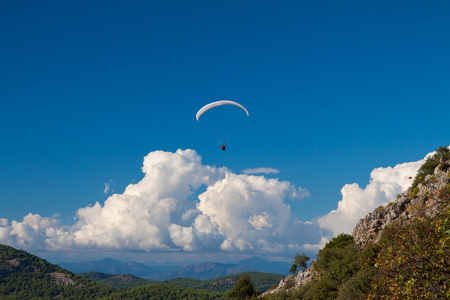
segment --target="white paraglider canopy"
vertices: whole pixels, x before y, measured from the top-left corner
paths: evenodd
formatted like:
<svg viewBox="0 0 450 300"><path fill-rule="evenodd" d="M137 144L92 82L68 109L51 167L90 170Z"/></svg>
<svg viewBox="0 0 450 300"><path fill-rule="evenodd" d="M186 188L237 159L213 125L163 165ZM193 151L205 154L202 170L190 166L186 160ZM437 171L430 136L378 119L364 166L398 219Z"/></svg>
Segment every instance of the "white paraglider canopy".
<svg viewBox="0 0 450 300"><path fill-rule="evenodd" d="M228 100L222 100L214 102L208 104L203 107L197 112L196 117L197 121L198 121L200 116L204 113L210 109L218 106L227 105L232 105L237 106L241 108L246 112L247 116L249 116L249 114L246 108L242 105L236 102Z"/></svg>

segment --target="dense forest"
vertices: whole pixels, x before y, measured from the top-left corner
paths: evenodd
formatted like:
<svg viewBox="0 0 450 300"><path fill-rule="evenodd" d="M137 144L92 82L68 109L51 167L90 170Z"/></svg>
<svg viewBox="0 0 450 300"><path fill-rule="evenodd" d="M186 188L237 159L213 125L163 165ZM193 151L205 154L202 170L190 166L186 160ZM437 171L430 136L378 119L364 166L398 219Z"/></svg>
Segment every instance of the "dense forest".
<svg viewBox="0 0 450 300"><path fill-rule="evenodd" d="M220 292L226 292L231 290L242 276L250 276L255 289L264 292L277 283L286 276L282 275L258 272L245 272L216 278L207 280L202 280L190 278L178 278L162 281L154 281L137 277L132 275L114 274L109 274L98 272L88 272L77 274L81 277L112 286L116 288L123 288L144 286L144 285L161 283L194 289L199 289Z"/></svg>
<svg viewBox="0 0 450 300"><path fill-rule="evenodd" d="M132 275L116 275L97 272L90 272L77 275L45 260L21 250L5 245L0 245L0 299L50 299L54 298L67 299L226 299L228 293L242 276L250 278L256 290L264 291L281 280L285 276L258 272L246 272L217 278L209 280L200 280L188 278L179 278L161 282L142 279Z"/></svg>
<svg viewBox="0 0 450 300"><path fill-rule="evenodd" d="M103 284L111 286L115 288L125 288L145 286L145 285L159 283L159 282L147 279L140 278L136 276L128 274L112 274L99 272L95 271L90 271L92 272L78 273L77 275L90 280Z"/></svg>
<svg viewBox="0 0 450 300"><path fill-rule="evenodd" d="M65 299L85 299L108 296L112 294L115 290L114 288L85 279L40 258L23 251L4 245L0 245L0 297L8 299L47 299L57 297Z"/></svg>

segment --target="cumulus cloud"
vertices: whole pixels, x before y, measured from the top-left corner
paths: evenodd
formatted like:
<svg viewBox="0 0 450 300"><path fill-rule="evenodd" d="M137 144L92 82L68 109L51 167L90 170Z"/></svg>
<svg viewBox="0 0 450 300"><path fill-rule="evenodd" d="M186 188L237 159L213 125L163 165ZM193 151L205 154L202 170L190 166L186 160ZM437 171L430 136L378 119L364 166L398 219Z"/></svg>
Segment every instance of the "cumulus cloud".
<svg viewBox="0 0 450 300"><path fill-rule="evenodd" d="M272 168L267 168L262 167L258 168L251 168L242 170L243 173L246 174L276 174L280 172L279 170Z"/></svg>
<svg viewBox="0 0 450 300"><path fill-rule="evenodd" d="M175 153L160 151L151 152L144 159L142 170L144 177L137 183L128 185L123 193L111 195L103 204L99 203L78 209L76 223L72 226L63 226L57 216L47 218L37 215L29 214L20 222L0 219L0 242L25 248L54 250L63 249L105 249L155 251L203 251L208 250L234 252L282 253L284 251L296 251L301 249L303 243L317 244L321 239L316 225L299 222L292 212L285 199L300 199L309 195L306 189L295 186L287 181L246 174L235 174L225 167L219 168L202 164L200 156L193 150L179 150ZM302 234L306 228L315 234ZM294 237L300 244L291 243ZM196 197L192 196L206 189ZM110 187L106 183L105 190Z"/></svg>
<svg viewBox="0 0 450 300"><path fill-rule="evenodd" d="M341 189L342 198L338 203L337 209L318 219L319 227L332 232L334 236L343 233L351 233L357 222L367 214L381 205L384 205L395 199L397 195L405 191L412 183L410 177L414 178L419 168L432 153L430 153L424 159L414 162L404 163L396 165L395 167L379 168L374 169L370 175L370 182L365 188L361 188L357 183L347 184Z"/></svg>
<svg viewBox="0 0 450 300"><path fill-rule="evenodd" d="M249 219L249 223L256 229L258 230L262 230L263 227L272 228L271 216L272 215L266 212L262 212L261 214L251 216Z"/></svg>
<svg viewBox="0 0 450 300"><path fill-rule="evenodd" d="M0 242L7 244L14 245L22 248L35 249L46 249L47 247L51 248L52 240L56 231L57 230L62 227L57 214L52 217L43 217L38 214L33 214L29 213L20 222L14 220L10 222L6 219L2 219L0 226Z"/></svg>
<svg viewBox="0 0 450 300"><path fill-rule="evenodd" d="M350 234L358 220L377 207L395 199L396 195L406 190L425 159L416 162L404 163L391 167L374 169L371 173L369 184L363 188L356 183L345 185L341 190L342 198L338 203L337 208L326 215L309 221L301 221L292 213L288 199L301 199L309 196L309 191L290 182L267 178L261 175L252 175L253 171L237 174L224 167L215 167L202 164L201 157L193 150L187 149L174 152L155 151L148 154L144 159L142 170L144 176L141 181L128 185L123 193L110 195L106 201L77 209L76 224L69 226L63 225L58 215L46 217L30 213L20 221L0 218L0 243L26 249L55 251L62 250L96 249L104 251L115 250L126 250L158 253L183 252L196 253L209 251L232 254L242 253L249 254L291 255L301 251L317 252L332 236L344 232Z"/></svg>

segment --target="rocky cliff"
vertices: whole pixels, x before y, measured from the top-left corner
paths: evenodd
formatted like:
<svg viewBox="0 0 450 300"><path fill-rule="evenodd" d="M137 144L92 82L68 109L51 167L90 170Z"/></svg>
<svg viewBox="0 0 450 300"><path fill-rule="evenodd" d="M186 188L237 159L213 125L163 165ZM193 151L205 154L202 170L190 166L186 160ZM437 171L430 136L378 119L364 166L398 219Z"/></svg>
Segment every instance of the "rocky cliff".
<svg viewBox="0 0 450 300"><path fill-rule="evenodd" d="M297 273L296 276L290 275L280 281L279 285L275 288L267 291L261 296L267 296L265 295L276 293L280 291L289 291L294 289L298 289L300 286L305 284L316 277L318 272L312 271L308 268L303 270L302 270Z"/></svg>
<svg viewBox="0 0 450 300"><path fill-rule="evenodd" d="M353 231L352 234L358 246L362 249L368 242L375 242L379 239L382 229L392 222L399 222L403 223L408 222L418 215L424 215L428 217L433 217L448 200L450 189L450 160L444 161L438 157L440 159L432 174L425 175L424 178L420 178L420 174L416 178L409 189L395 200L384 206L379 207L359 221ZM414 182L418 184L414 187Z"/></svg>
<svg viewBox="0 0 450 300"><path fill-rule="evenodd" d="M352 235L357 245L362 248L368 243L377 242L380 237L382 229L393 222L400 222L403 224L411 221L417 216L422 216L433 217L441 210L442 206L450 204L450 152L448 148L439 147L434 156L428 159L424 165L420 168L416 178L411 178L411 186L408 190L386 205L379 207L367 215L357 223L353 231ZM307 269L298 272L296 276L291 275L280 281L279 285L275 288L264 293L263 296L281 291L289 291L295 289L318 277L317 272Z"/></svg>

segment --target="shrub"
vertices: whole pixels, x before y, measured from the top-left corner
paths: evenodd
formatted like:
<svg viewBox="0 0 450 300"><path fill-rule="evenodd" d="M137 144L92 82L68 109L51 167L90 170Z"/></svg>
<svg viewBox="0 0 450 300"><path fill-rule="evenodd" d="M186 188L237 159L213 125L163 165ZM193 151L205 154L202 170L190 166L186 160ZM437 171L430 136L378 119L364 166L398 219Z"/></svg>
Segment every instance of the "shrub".
<svg viewBox="0 0 450 300"><path fill-rule="evenodd" d="M370 290L370 286L372 281L372 277L376 274L372 268L368 269L361 269L356 275L352 277L341 286L338 293L337 300L360 299L366 299L365 294Z"/></svg>
<svg viewBox="0 0 450 300"><path fill-rule="evenodd" d="M420 189L417 185L410 194L411 199L412 198L415 198L420 190Z"/></svg>
<svg viewBox="0 0 450 300"><path fill-rule="evenodd" d="M357 273L361 268L361 263L358 256L358 248L352 236L347 234L341 234L333 239L325 245L325 247L318 252L316 261L314 264L315 269L319 272L319 279L311 282L304 294L304 299L335 299L338 294L339 287Z"/></svg>
<svg viewBox="0 0 450 300"><path fill-rule="evenodd" d="M434 169L440 164L441 160L446 161L450 159L450 150L446 147L439 147L436 151L436 153L431 157L427 158L425 162L419 169L411 188L413 189L418 186L419 183L423 182L423 181L427 175L432 174L434 173Z"/></svg>
<svg viewBox="0 0 450 300"><path fill-rule="evenodd" d="M286 290L293 289L291 288L295 287L295 280L293 276L292 275L288 275L290 276L287 276L285 280L286 280L284 286L282 287Z"/></svg>
<svg viewBox="0 0 450 300"><path fill-rule="evenodd" d="M326 244L322 250L326 249L335 248L343 248L347 246L347 245L354 244L354 240L352 235L342 233L327 243Z"/></svg>
<svg viewBox="0 0 450 300"><path fill-rule="evenodd" d="M445 187L440 190L440 198L444 201L449 201L450 199L450 184L447 184Z"/></svg>
<svg viewBox="0 0 450 300"><path fill-rule="evenodd" d="M434 218L419 217L412 223L400 225L395 223L385 228L376 249L378 252L376 256L368 256L372 263L367 264L374 266L375 275L373 284L368 295L371 298L385 297L389 299L429 299L433 298L446 299L450 296L450 260L450 209L447 207Z"/></svg>
<svg viewBox="0 0 450 300"><path fill-rule="evenodd" d="M443 162L438 165L438 169L442 171L447 171L449 168L449 164L447 162Z"/></svg>

